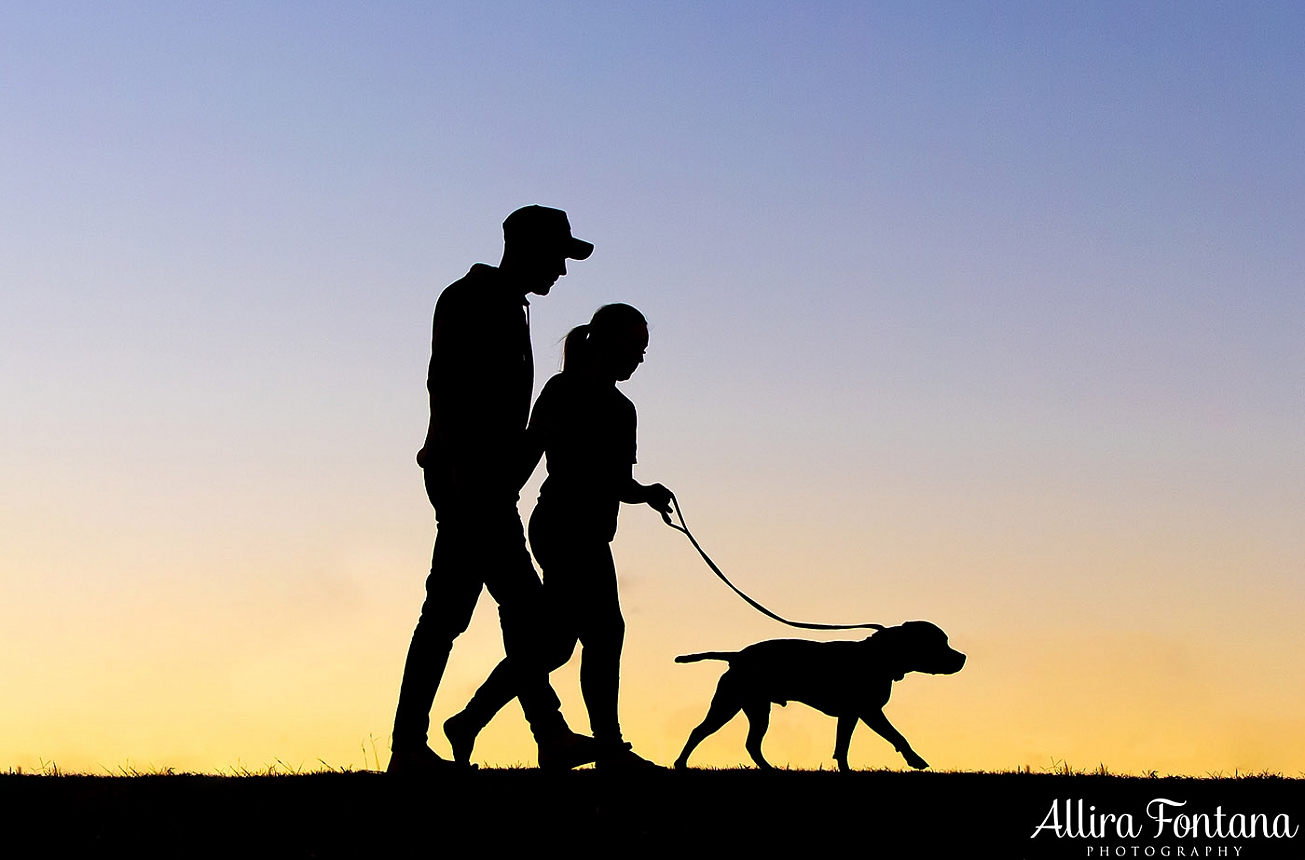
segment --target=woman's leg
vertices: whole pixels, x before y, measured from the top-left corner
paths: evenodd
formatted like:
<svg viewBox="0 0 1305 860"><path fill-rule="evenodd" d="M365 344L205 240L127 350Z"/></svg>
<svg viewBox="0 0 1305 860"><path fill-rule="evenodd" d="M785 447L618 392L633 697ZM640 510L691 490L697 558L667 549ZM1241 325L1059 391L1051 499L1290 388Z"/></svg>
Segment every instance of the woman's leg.
<svg viewBox="0 0 1305 860"><path fill-rule="evenodd" d="M609 544L604 542L591 544L578 568L583 573L582 598L577 601L579 608L576 627L582 644L581 685L596 746L596 765L601 769L636 769L657 768L654 763L634 753L622 737L618 714L620 663L625 627L619 604L616 574Z"/></svg>
<svg viewBox="0 0 1305 860"><path fill-rule="evenodd" d="M532 515L529 529L532 550L543 572L548 622L554 626L551 639L555 643L564 642L567 655L577 639L583 644L580 678L582 694L589 714L592 736L603 746L615 747L622 744L618 713L620 659L624 635L624 623L619 604L616 575L609 542L591 531L567 521L563 514L540 504Z"/></svg>
<svg viewBox="0 0 1305 860"><path fill-rule="evenodd" d="M522 685L518 665L522 653L528 654L533 668L543 670L545 682L549 673L567 662L573 653L577 638L566 601L559 599L555 589L546 582L539 591L538 599L523 607L526 611L509 614L508 609L517 605L509 593L493 594L499 602L506 651L512 645L509 655L518 654L517 660L504 658L475 693L464 709L445 722L444 729L457 761L468 762L477 735L499 711L521 692ZM541 567L548 563L557 564L550 550L556 541L551 539L552 526L541 528L536 523L540 518L538 509L530 522L529 531L532 548ZM547 740L532 722L537 742ZM563 733L570 733L559 713L557 719ZM537 721L523 700L522 705L529 719ZM534 569L525 555L530 574L527 580L534 579Z"/></svg>
<svg viewBox="0 0 1305 860"><path fill-rule="evenodd" d="M613 749L623 744L618 713L620 662L626 624L620 610L616 573L609 545L604 543L589 546L579 561L583 566L581 588L577 589L575 618L579 639L583 645L580 679L583 697L589 714L592 734L600 746Z"/></svg>

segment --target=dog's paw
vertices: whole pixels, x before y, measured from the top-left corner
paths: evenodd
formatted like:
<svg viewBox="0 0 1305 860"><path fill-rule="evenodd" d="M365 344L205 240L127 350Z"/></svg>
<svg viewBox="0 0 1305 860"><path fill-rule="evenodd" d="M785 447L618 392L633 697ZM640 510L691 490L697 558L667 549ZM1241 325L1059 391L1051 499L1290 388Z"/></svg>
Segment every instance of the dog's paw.
<svg viewBox="0 0 1305 860"><path fill-rule="evenodd" d="M915 769L925 769L930 767L929 763L913 752L904 753L904 758L909 766Z"/></svg>

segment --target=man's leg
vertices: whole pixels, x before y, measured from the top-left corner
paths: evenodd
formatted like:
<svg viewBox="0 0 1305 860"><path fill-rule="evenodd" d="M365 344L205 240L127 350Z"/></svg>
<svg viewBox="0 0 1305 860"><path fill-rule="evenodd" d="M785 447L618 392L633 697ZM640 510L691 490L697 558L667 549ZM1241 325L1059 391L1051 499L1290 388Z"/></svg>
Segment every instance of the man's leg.
<svg viewBox="0 0 1305 860"><path fill-rule="evenodd" d="M477 520L484 528L477 543L485 549L483 580L498 604L506 656L475 695L466 709L448 720L444 727L458 762L468 761L477 732L513 697L518 697L539 747L540 767L566 769L593 760L592 739L571 732L560 712L560 702L548 682L547 673L565 661L574 646L575 638L563 639L555 622L550 622L543 588L526 548L519 516L514 504Z"/></svg>
<svg viewBox="0 0 1305 860"><path fill-rule="evenodd" d="M543 586L528 553L519 515L514 507L496 516L481 540L494 552L492 562L482 571L485 584L499 606L500 624L503 632L505 659L486 682L490 688L483 697L477 692L474 714L486 721L516 694L519 699L536 740L542 743L553 737L571 734L560 712L560 702L548 681L548 672L560 664L553 661L561 648L559 637L548 632Z"/></svg>
<svg viewBox="0 0 1305 860"><path fill-rule="evenodd" d="M430 711L455 638L467 628L482 587L470 535L462 524L442 524L439 529L433 550L431 572L426 581L427 594L418 623L412 637L405 665L393 731L392 750L408 752L426 749Z"/></svg>
<svg viewBox="0 0 1305 860"><path fill-rule="evenodd" d="M504 657L462 711L450 718L444 725L445 733L453 749L455 760L465 762L469 760L476 736L500 710L518 696L519 680L515 662ZM557 635L557 631L550 631L546 642L537 642L536 648L540 662L546 672L550 672L566 663L570 658L577 640L575 634ZM557 727L545 714L545 726L549 728ZM545 585L544 592L546 601L549 589Z"/></svg>

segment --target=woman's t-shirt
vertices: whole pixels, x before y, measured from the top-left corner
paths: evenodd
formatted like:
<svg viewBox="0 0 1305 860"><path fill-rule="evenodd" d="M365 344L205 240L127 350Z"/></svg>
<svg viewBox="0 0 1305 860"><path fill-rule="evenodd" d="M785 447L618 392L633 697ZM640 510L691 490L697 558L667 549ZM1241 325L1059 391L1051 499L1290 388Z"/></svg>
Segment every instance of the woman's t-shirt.
<svg viewBox="0 0 1305 860"><path fill-rule="evenodd" d="M540 492L539 505L570 528L610 542L615 533L621 492L630 477L630 467L636 460L636 411L632 402L618 391L614 383L592 380L580 374L562 372L549 379L535 402L528 430L543 447L549 472Z"/></svg>

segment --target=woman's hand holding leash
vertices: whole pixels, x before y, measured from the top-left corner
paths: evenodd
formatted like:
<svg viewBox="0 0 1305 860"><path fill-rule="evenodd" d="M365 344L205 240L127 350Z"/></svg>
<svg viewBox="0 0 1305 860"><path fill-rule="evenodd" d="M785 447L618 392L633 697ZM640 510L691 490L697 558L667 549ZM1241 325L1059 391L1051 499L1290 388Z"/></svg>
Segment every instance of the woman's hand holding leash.
<svg viewBox="0 0 1305 860"><path fill-rule="evenodd" d="M669 517L672 511L672 501L674 497L670 490L660 483L654 483L646 487L647 496L646 503L661 514L664 519L669 523Z"/></svg>

